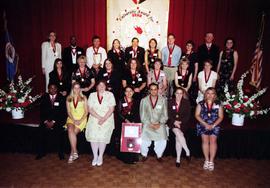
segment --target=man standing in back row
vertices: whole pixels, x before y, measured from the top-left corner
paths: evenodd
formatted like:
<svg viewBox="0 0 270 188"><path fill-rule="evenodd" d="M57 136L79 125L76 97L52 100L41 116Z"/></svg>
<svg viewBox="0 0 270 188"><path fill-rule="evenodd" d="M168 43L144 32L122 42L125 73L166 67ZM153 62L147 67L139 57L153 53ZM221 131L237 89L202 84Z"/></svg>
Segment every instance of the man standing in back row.
<svg viewBox="0 0 270 188"><path fill-rule="evenodd" d="M182 52L181 48L177 45L175 43L175 35L171 33L169 33L167 39L168 45L162 49L162 60L164 67L164 72L166 73L168 81L168 96L169 98L172 96L173 90L173 84L175 72L177 71L177 68L179 64Z"/></svg>

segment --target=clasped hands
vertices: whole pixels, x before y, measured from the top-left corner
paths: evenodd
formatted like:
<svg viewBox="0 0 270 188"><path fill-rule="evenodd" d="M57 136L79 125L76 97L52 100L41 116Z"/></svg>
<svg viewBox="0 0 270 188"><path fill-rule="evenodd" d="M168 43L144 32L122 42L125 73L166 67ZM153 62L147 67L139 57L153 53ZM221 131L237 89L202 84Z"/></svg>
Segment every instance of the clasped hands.
<svg viewBox="0 0 270 188"><path fill-rule="evenodd" d="M151 125L150 123L150 128L154 129L155 130L159 129L161 125L159 124L161 123L152 123Z"/></svg>

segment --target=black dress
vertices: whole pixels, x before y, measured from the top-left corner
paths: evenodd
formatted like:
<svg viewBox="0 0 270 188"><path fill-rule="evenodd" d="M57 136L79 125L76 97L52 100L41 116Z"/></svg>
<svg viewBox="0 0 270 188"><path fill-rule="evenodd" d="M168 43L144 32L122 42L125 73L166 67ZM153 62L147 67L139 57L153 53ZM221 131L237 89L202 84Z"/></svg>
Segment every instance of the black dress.
<svg viewBox="0 0 270 188"><path fill-rule="evenodd" d="M127 86L131 86L135 88L136 88L140 87L144 82L145 84L147 80L145 75L144 72L145 71L136 71L136 74L134 75L132 75L131 70L127 69L126 70L123 80L126 80L127 84ZM146 89L145 88L138 93L135 92L133 96L134 99L139 100L143 98L145 94Z"/></svg>
<svg viewBox="0 0 270 188"><path fill-rule="evenodd" d="M151 52L148 48L147 53L148 51L148 60L149 66L148 64L149 68L150 69L154 69L154 63L157 58L158 58L158 54L159 50L157 49L153 52L155 53L151 53Z"/></svg>
<svg viewBox="0 0 270 188"><path fill-rule="evenodd" d="M125 67L125 55L124 51L120 50L120 51L118 54L115 50L111 49L112 50L109 50L107 54L109 59L111 59L113 66L114 70L119 74L120 74L120 79L122 79L123 73L124 75Z"/></svg>
<svg viewBox="0 0 270 188"><path fill-rule="evenodd" d="M121 138L121 134L122 124L126 119L131 122L134 123L140 123L139 107L140 105L138 100L133 100L132 102L128 103L126 102L125 98L122 98L119 103L118 106L118 118L119 122L118 131L119 138ZM136 163L139 159L139 154L135 153L121 152L118 153L117 158L125 163L132 164Z"/></svg>
<svg viewBox="0 0 270 188"><path fill-rule="evenodd" d="M49 73L49 83L51 83L56 84L58 88L58 92L61 92L66 91L68 95L69 91L70 93L71 85L71 81L69 73L65 71L62 72L62 75L59 75L57 71L58 70L53 70L53 71Z"/></svg>
<svg viewBox="0 0 270 188"><path fill-rule="evenodd" d="M93 71L86 66L86 68L84 72L81 72L79 68L72 73L72 80L74 80L79 83L80 83L81 88L85 88L90 86L91 85L91 81L94 77L95 79ZM91 91L91 90L87 92L84 92L82 93L88 97L90 95Z"/></svg>
<svg viewBox="0 0 270 188"><path fill-rule="evenodd" d="M234 50L231 50L227 51L223 51L221 59L220 68L218 73L219 75L219 79L217 83L217 89L218 95L222 97L224 94L224 90L225 84L228 84L228 87L229 91L232 91L234 87L234 84L230 79L234 66L234 58L233 53L234 55Z"/></svg>
<svg viewBox="0 0 270 188"><path fill-rule="evenodd" d="M209 50L206 45L207 44L201 44L203 45L199 46L197 51L198 57L199 68L198 72L202 71L203 70L204 62L205 60L209 59L213 61L213 66L212 70L216 71L217 66L219 58L219 47L217 45L213 44L211 46Z"/></svg>
<svg viewBox="0 0 270 188"><path fill-rule="evenodd" d="M102 80L106 81L107 85L107 89L114 94L115 99L118 101L121 93L121 82L120 75L115 70L110 73L107 72L106 69L101 69L98 74L97 81Z"/></svg>

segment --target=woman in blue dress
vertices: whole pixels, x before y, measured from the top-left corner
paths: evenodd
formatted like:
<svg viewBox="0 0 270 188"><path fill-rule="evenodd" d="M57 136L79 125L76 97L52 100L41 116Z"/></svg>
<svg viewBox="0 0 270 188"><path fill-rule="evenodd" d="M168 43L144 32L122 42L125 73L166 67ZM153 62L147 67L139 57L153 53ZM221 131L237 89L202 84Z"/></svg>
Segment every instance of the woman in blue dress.
<svg viewBox="0 0 270 188"><path fill-rule="evenodd" d="M214 159L216 155L217 147L217 138L219 134L220 130L220 123L222 122L223 118L223 107L216 101L217 97L216 91L214 87L210 87L205 91L204 96L204 100L198 103L195 113L195 118L196 118L198 122L197 127L197 135L200 135L202 139L202 149L205 159L203 167L203 169L211 171L215 170L214 169Z"/></svg>

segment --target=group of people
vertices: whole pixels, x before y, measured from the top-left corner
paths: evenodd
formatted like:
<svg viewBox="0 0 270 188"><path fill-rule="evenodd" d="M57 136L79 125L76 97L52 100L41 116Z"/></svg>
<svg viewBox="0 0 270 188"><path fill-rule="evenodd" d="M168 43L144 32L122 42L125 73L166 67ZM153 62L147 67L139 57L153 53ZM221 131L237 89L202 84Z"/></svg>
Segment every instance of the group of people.
<svg viewBox="0 0 270 188"><path fill-rule="evenodd" d="M56 32L50 32L49 41L42 43L42 70L46 77L47 93L43 96L41 104L41 131L39 152L37 158L41 158L47 153L43 146L46 140L46 134L50 132L56 132L59 139L59 158L63 160L63 125L67 130L71 148L71 152L67 163L72 163L79 157L77 149L77 134L86 129L85 134L86 140L90 142L93 154L92 166L99 166L103 165L103 156L106 146L110 141L114 129L119 131L123 122L143 123L141 150L141 160L146 162L150 145L154 140L154 148L158 161L162 163L162 156L165 149L170 128L175 135L175 143L177 156L175 165L180 168L180 158L183 147L188 160L190 160L190 151L187 145L184 135L191 112L191 107L196 105L195 117L198 121L197 132L202 138L202 148L205 159L203 169L214 170L214 160L217 148L216 140L220 130L219 125L223 118L223 109L217 98L222 98L225 83L232 87L238 60L238 55L234 47L235 43L232 38L226 38L224 48L220 53L218 46L213 43L214 38L213 33L205 33L205 43L198 47L198 51L194 53L195 43L189 39L186 44L186 49L184 53L176 43L174 34L168 34L168 45L161 50L157 48L157 42L154 38L149 41L149 49L145 49L139 46L139 40L135 36L131 41L132 45L123 50L119 40L115 39L112 43L112 47L108 52L100 46L100 37L96 36L92 38L93 46L87 48L86 52L76 44L76 37L71 35L70 46L61 51L61 46L56 40ZM120 153L118 157L126 163L136 163L139 159L138 155L129 153Z"/></svg>

